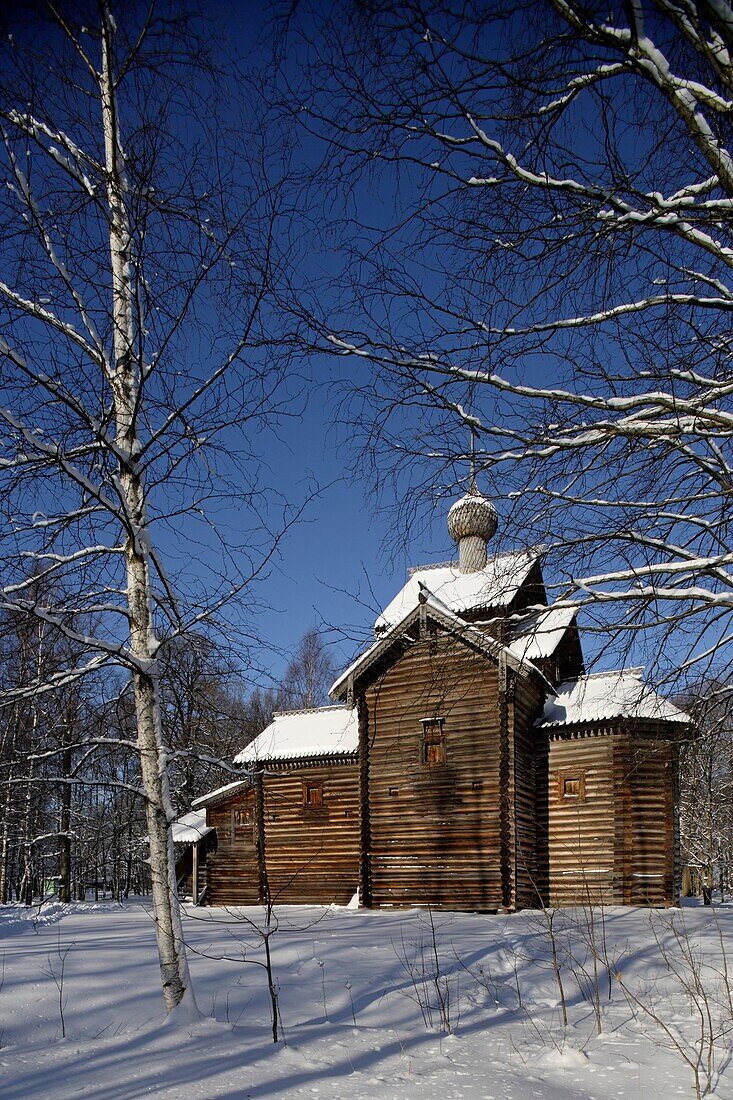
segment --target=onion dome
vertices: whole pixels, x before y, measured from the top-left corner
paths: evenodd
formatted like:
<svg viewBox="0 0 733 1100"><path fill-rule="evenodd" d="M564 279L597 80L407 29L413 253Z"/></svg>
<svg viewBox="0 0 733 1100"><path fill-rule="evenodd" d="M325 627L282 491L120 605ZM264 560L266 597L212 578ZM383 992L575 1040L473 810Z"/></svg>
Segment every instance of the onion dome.
<svg viewBox="0 0 733 1100"><path fill-rule="evenodd" d="M486 544L496 531L498 523L498 514L493 504L479 492L473 480L467 494L452 505L448 513L447 521L449 534L459 547L459 568L462 573L477 572L485 567L487 558Z"/></svg>

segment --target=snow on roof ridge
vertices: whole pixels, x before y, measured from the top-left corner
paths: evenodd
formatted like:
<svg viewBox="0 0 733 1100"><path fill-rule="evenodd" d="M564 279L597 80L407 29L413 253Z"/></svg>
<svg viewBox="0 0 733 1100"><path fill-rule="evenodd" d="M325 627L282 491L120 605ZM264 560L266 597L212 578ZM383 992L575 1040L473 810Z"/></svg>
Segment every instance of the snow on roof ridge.
<svg viewBox="0 0 733 1100"><path fill-rule="evenodd" d="M242 778L226 784L192 800L191 806L194 807L205 804L209 801L218 797L231 790L232 791L236 788L246 785L251 781L247 778Z"/></svg>
<svg viewBox="0 0 733 1100"><path fill-rule="evenodd" d="M418 581L419 590L418 599L420 603L429 603L438 608L453 619L463 624L466 620L461 620L445 601L438 596L422 581Z"/></svg>
<svg viewBox="0 0 733 1100"><path fill-rule="evenodd" d="M373 623L375 634L380 635L397 622L417 603L418 585L422 574L429 579L435 595L456 613L462 614L492 607L508 607L541 557L544 547L532 547L506 552L488 559L485 568L469 573L462 573L457 565L429 567L425 572L413 571L406 582Z"/></svg>
<svg viewBox="0 0 733 1100"><path fill-rule="evenodd" d="M172 822L170 826L172 836L174 843L185 844L190 844L202 839L214 830L206 825L206 814L205 810L192 809Z"/></svg>
<svg viewBox="0 0 733 1100"><path fill-rule="evenodd" d="M636 667L588 674L568 680L558 685L555 698L546 701L542 715L535 724L545 728L603 723L615 719L666 722L689 725L690 717L668 698L660 695L641 678L642 668Z"/></svg>
<svg viewBox="0 0 733 1100"><path fill-rule="evenodd" d="M486 566L478 572L486 571L490 564L504 558L527 556L538 556L547 550L546 544L538 544L534 546L526 547L513 550L507 550L488 556ZM456 558L446 561L408 566L407 574L410 578L417 573L449 568L460 569L459 562Z"/></svg>
<svg viewBox="0 0 733 1100"><path fill-rule="evenodd" d="M352 708L339 704L278 713L263 731L233 758L235 765L281 760L305 759L313 757L340 757L356 754L358 747L358 731L355 714Z"/></svg>
<svg viewBox="0 0 733 1100"><path fill-rule="evenodd" d="M459 563L457 559L452 559L440 562L414 565L408 567L407 572L408 577L412 577L415 573L448 568L459 568Z"/></svg>
<svg viewBox="0 0 733 1100"><path fill-rule="evenodd" d="M518 619L515 630L508 643L510 650L524 659L537 660L548 658L554 654L576 619L577 610L573 608L555 607L551 605L522 618L522 615L511 617Z"/></svg>

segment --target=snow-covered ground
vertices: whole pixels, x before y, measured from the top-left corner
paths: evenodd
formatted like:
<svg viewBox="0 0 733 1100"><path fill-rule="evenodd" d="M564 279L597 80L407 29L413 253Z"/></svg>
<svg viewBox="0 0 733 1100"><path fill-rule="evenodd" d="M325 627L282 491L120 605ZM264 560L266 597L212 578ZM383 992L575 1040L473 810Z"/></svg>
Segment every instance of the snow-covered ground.
<svg viewBox="0 0 733 1100"><path fill-rule="evenodd" d="M265 971L242 960L261 957L256 936L240 916L260 921L258 910L188 910L185 925L201 1022L164 1021L148 904L138 901L127 904L47 905L39 911L0 906L0 1095L5 1100L158 1096L208 1100L215 1097L391 1098L511 1100L610 1099L695 1097L693 1065L700 1061L700 1090L712 1079L716 1097L733 1098L732 1008L725 984L727 944L733 985L733 905L666 911L608 909L605 914L566 910L555 918L558 959L569 1018L565 1028L545 917L540 912L501 916L435 913L432 933L430 914L421 910L388 912L290 907L277 911L281 927L272 940L285 1042L272 1045ZM596 989L603 1029L597 1034Z"/></svg>

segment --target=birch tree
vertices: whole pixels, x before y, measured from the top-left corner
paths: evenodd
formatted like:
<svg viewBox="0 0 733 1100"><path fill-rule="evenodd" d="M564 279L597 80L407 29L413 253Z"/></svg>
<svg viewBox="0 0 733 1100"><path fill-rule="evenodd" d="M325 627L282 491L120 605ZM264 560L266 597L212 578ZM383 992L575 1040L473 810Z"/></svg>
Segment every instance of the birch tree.
<svg viewBox="0 0 733 1100"><path fill-rule="evenodd" d="M250 707L235 660L208 639L193 635L162 647L160 656L163 706L163 733L169 756L172 800L179 814L188 812L194 799L203 792L223 785L232 779L232 759L262 729L251 726Z"/></svg>
<svg viewBox="0 0 733 1100"><path fill-rule="evenodd" d="M265 354L269 331L266 313L277 195L271 184L260 185L240 149L234 149L216 120L217 74L194 49L197 29L166 4L126 8L119 27L109 0L97 4L49 4L16 11L0 59L0 151L2 158L0 321L3 544L2 607L51 627L76 643L77 661L47 677L30 675L16 692L39 699L71 679L120 667L130 672L134 696L135 742L146 809L154 917L164 999L168 1012L185 1000L195 1008L185 955L169 825L173 817L161 721L160 640L201 628L265 566L283 527L258 525L248 510L261 493L255 441L277 414L283 366ZM230 488L237 496L237 530L226 539L216 533L211 512L224 509ZM34 599L38 580L67 594L64 598ZM256 160L256 134L246 148Z"/></svg>
<svg viewBox="0 0 733 1100"><path fill-rule="evenodd" d="M680 771L680 839L683 862L697 873L700 882L710 888L717 885L723 901L731 887L731 861L733 857L733 719L729 686L713 684L699 684L695 694L688 698L687 704L698 717L700 736L690 741L684 748Z"/></svg>
<svg viewBox="0 0 733 1100"><path fill-rule="evenodd" d="M725 683L730 674L733 591L731 528L733 397L730 326L733 276L733 8L716 0L643 0L639 3L581 4L571 0L451 4L444 0L382 4L346 5L288 24L293 59L282 71L283 110L326 151L323 169L311 177L314 190L329 182L329 225L340 194L344 196L339 302L300 292L318 348L345 357L373 414L364 435L383 477L385 461L396 473L402 497L413 509L420 488L454 495L474 435L482 481L503 505L506 539L543 541L558 562L559 596L587 609L589 624L624 626L637 635L650 628L649 653Z"/></svg>
<svg viewBox="0 0 733 1100"><path fill-rule="evenodd" d="M306 709L319 707L328 704L328 691L337 673L336 667L324 643L323 638L316 627L310 627L295 647L292 657L287 667L278 691L278 705L284 709Z"/></svg>

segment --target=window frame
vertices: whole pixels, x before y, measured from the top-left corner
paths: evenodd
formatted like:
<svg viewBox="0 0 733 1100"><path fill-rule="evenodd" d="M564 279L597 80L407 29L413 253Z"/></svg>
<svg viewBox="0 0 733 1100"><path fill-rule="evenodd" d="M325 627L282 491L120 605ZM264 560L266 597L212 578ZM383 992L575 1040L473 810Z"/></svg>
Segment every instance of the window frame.
<svg viewBox="0 0 733 1100"><path fill-rule="evenodd" d="M568 767L557 771L557 797L559 802L574 803L585 803L587 798L586 769ZM578 783L578 793L567 793L566 788L566 783Z"/></svg>
<svg viewBox="0 0 733 1100"><path fill-rule="evenodd" d="M445 728L445 719L441 717L421 718L422 730L420 740L420 765L427 768L445 767L447 762L447 750ZM429 759L429 749L438 749L437 758Z"/></svg>
<svg viewBox="0 0 733 1100"><path fill-rule="evenodd" d="M240 836L244 835L244 831L254 826L254 807L246 803L241 806L232 806L230 812L230 839L234 841Z"/></svg>
<svg viewBox="0 0 733 1100"><path fill-rule="evenodd" d="M314 780L302 779L302 793L303 807L306 811L311 810L322 809L324 805L324 785L322 780ZM315 794L315 798L310 797L311 793Z"/></svg>

